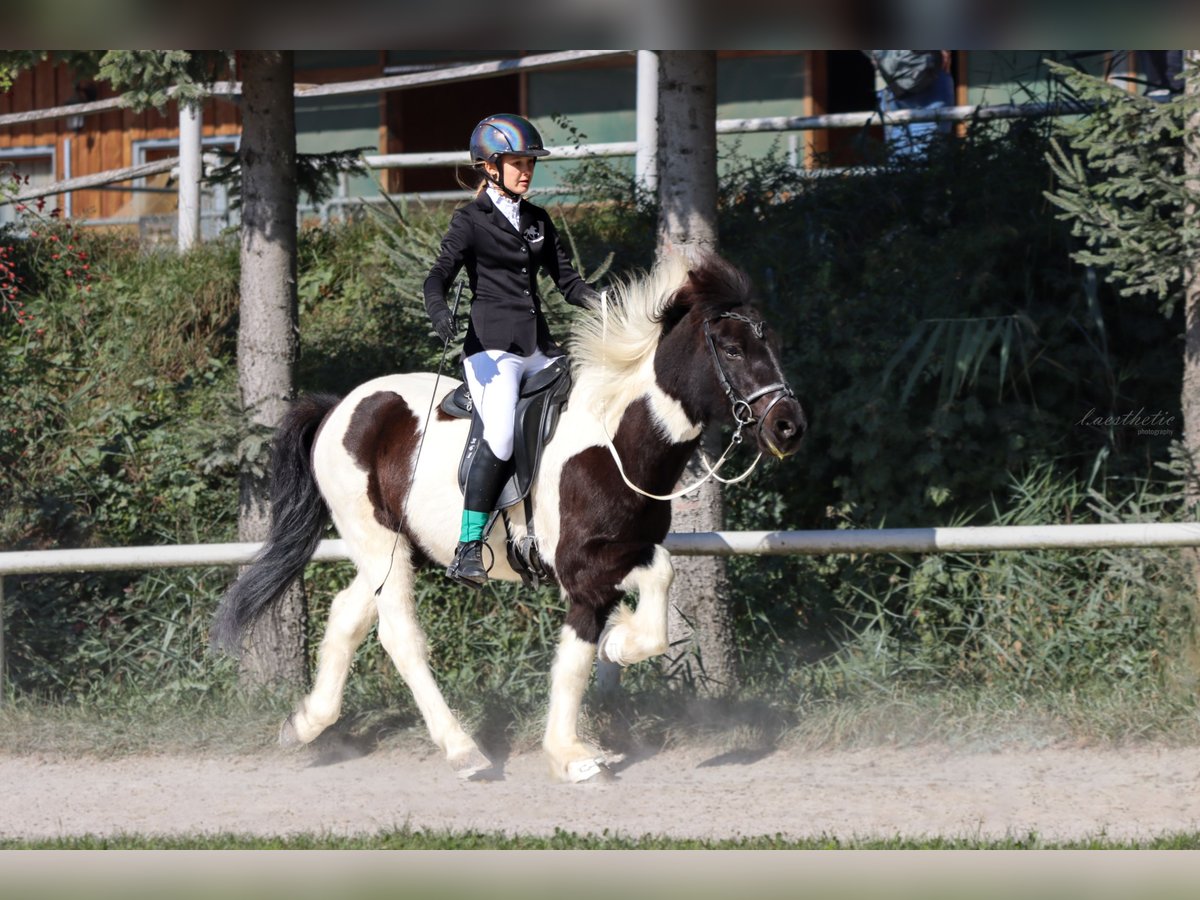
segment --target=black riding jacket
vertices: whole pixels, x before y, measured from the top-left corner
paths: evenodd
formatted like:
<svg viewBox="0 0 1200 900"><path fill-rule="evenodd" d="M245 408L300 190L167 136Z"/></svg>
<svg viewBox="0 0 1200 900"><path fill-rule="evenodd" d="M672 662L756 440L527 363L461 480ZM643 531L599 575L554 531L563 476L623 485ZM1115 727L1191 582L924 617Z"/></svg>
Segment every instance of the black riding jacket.
<svg viewBox="0 0 1200 900"><path fill-rule="evenodd" d="M550 335L537 290L537 272L543 268L571 304L582 307L597 301L599 294L573 269L547 211L522 199L519 205L519 232L499 210L486 192L455 212L437 258L423 286L425 306L432 320L445 315L447 290L462 267L466 266L472 297L469 325L462 352L468 356L483 350L501 350L527 356L539 349L549 357L563 354Z"/></svg>

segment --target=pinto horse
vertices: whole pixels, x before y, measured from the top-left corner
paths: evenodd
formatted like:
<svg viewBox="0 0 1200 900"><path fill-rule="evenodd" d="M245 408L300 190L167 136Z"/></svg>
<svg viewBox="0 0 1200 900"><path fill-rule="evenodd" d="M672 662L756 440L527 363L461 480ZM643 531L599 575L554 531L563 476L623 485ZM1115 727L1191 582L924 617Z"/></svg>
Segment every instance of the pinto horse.
<svg viewBox="0 0 1200 900"><path fill-rule="evenodd" d="M572 783L607 777L608 754L580 740L576 725L596 655L623 666L666 652L672 563L662 544L670 525L670 503L661 497L674 488L707 425L734 419L739 431L751 426L760 450L782 459L797 450L806 426L804 413L782 374L769 329L750 306L750 283L744 274L715 256L691 267L673 261L616 288L616 301L577 323L570 346L574 379L567 405L546 448L531 493L538 554L560 586L568 611L552 668L548 718L543 744L554 777ZM271 532L262 552L226 593L215 618L214 644L236 653L245 630L302 573L331 517L357 569L356 578L332 600L312 689L281 727L281 744L309 743L337 720L353 653L377 618L379 639L411 690L431 736L461 778L484 774L492 765L447 706L428 666L426 638L418 622L413 595L414 560L427 559L445 567L454 554L462 505L455 474L470 423L437 410L429 417L433 399L458 383L424 373L383 376L359 386L343 399L311 395L295 402L272 441ZM491 534L492 579L520 580L508 563L501 528ZM527 533L524 507L520 503L508 510L515 540ZM635 611L620 600L630 590L639 593Z"/></svg>

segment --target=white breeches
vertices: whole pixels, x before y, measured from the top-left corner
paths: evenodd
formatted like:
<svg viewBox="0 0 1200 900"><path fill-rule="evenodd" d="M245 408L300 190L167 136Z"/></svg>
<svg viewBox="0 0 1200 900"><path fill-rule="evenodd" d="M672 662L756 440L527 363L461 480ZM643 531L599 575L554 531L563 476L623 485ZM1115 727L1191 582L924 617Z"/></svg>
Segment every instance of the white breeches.
<svg viewBox="0 0 1200 900"><path fill-rule="evenodd" d="M468 356L465 361L465 372L474 406L483 422L483 437L496 458L502 461L512 459L515 411L521 382L548 367L554 360L537 350L527 357L500 350L485 350Z"/></svg>

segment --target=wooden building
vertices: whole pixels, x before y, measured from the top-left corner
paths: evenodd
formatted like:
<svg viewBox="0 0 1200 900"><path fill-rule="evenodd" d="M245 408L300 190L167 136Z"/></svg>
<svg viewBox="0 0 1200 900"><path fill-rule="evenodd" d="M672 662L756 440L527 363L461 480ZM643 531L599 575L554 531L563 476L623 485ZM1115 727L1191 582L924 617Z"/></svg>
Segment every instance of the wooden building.
<svg viewBox="0 0 1200 900"><path fill-rule="evenodd" d="M517 111L534 120L550 145L634 140L635 131L636 67L633 55L564 65L559 68L414 89L297 100L297 140L302 153L359 148L375 153L463 150L472 127L486 113ZM858 51L765 50L718 53L718 118L810 115L873 109L875 80L869 61ZM49 183L160 159L177 154L177 111L172 103L162 113L116 110L91 115L0 127L0 163L33 183ZM1048 56L1067 57L1066 51L962 51L953 58L959 104L1017 102L1046 95L1049 88L1042 60ZM318 84L359 80L453 64L519 56L518 51L308 51L296 53L296 82ZM173 214L177 202L164 174L100 189L80 190L56 199L64 214L97 224L126 225ZM805 167L854 163L858 133L844 130L720 136L721 162L778 152ZM65 65L44 62L18 76L9 92L0 94L0 114L44 108L113 96L108 85L79 82ZM394 170L346 180L346 196L451 190L456 187L456 171L447 168ZM235 152L240 128L237 103L216 98L203 105L203 138L206 151ZM1093 51L1074 57L1093 72L1133 71L1125 51ZM576 161L547 161L540 169L538 187L554 186ZM210 213L221 214L222 192L206 190L204 203ZM0 208L0 222L14 215L10 206Z"/></svg>

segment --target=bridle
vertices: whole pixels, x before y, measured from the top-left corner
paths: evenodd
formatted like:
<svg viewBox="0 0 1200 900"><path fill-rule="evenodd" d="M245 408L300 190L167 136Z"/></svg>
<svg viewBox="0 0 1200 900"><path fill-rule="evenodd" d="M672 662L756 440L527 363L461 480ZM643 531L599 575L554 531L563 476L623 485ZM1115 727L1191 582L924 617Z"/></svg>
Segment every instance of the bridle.
<svg viewBox="0 0 1200 900"><path fill-rule="evenodd" d="M740 443L742 430L757 423L759 435L779 458L784 457L769 436L762 432L762 427L774 406L786 397L794 397L794 391L784 382L773 383L744 396L734 387L721 361L710 327L711 323L724 318L734 319L748 324L756 337L765 341L765 321L752 319L744 315L727 311L704 322L704 333L720 385L730 402L732 415L736 424L733 443ZM768 405L761 417L756 417L752 408L752 402L773 393L778 394Z"/></svg>
<svg viewBox="0 0 1200 900"><path fill-rule="evenodd" d="M600 421L608 449L626 486L640 495L656 500L672 500L694 491L712 477L723 484L735 484L747 478L753 471L762 457L761 449L747 469L736 477L725 479L717 474L734 448L741 443L743 429L757 423L760 435L779 458L784 457L770 438L762 433L762 427L771 409L785 397L795 397L791 389L785 382L778 382L756 390L744 397L733 385L720 360L710 328L711 323L723 318L729 318L748 323L759 340L765 340L765 322L727 311L704 322L704 332L719 383L729 400L736 428L728 446L714 465L710 465L706 455L701 448L701 459L709 473L695 482L667 495L658 495L641 489L628 478L605 422L606 412L602 410ZM751 404L756 400L772 393L778 393L760 418L754 415ZM605 333L607 329L607 291L600 301Z"/></svg>

